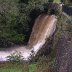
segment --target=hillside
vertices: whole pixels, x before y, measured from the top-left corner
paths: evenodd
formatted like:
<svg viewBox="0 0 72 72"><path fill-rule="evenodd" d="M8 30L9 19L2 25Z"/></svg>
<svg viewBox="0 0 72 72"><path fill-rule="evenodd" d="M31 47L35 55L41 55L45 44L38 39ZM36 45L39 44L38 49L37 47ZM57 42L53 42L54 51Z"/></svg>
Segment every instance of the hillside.
<svg viewBox="0 0 72 72"><path fill-rule="evenodd" d="M72 7L71 0L0 0L0 72L72 72ZM59 4L60 2L60 6ZM63 3L63 7L62 5Z"/></svg>

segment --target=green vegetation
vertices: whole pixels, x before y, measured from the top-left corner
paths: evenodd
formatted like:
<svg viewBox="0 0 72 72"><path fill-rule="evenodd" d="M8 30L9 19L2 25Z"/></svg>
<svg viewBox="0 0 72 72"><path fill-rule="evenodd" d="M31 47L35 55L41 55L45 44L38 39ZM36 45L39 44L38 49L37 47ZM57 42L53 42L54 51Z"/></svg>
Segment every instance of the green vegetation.
<svg viewBox="0 0 72 72"><path fill-rule="evenodd" d="M35 18L40 14L46 12L44 11L45 3L46 5L48 1L49 2L60 3L60 0L53 0L55 1L51 0L0 0L0 48L10 46L15 44L19 44L26 43L28 40L29 36L31 32L31 29L33 25ZM56 64L55 66L56 56L55 58L56 49L58 46L60 39L62 39L62 36L66 34L65 33L67 34L68 38L67 38L69 42L70 42L72 35L72 17L65 15L62 13L58 15L58 21L57 26L58 30L56 32L53 37L52 43L50 43L49 49L51 49L51 50L48 54L48 50L43 49L45 50L43 50L44 52L38 55L36 59L36 56L30 63L26 63L21 60L23 60L21 55L20 53L15 55L13 54L10 56L8 56L9 60L9 62L1 63L0 64L0 72L53 72L55 68ZM61 0L62 3L63 1L66 5L68 2L67 0ZM48 49L48 47L46 48Z"/></svg>
<svg viewBox="0 0 72 72"><path fill-rule="evenodd" d="M42 11L44 10L43 5L44 4L48 2L48 0L29 0L25 1L21 0L0 0L0 47L5 47L10 46L16 44L23 44L27 42L30 34L31 33L31 29L33 25L35 19L41 12Z"/></svg>
<svg viewBox="0 0 72 72"><path fill-rule="evenodd" d="M48 9L48 2L60 3L61 2L66 3L64 4L70 3L70 0L69 1L67 0L60 0L62 1L58 0L25 0L27 1L23 0L0 0L0 48L5 47L14 46L12 45L19 44L26 44L28 41L32 28L35 20L37 16L41 14L42 13L46 13Z"/></svg>
<svg viewBox="0 0 72 72"><path fill-rule="evenodd" d="M1 69L0 67L0 72L21 72L21 70L12 68L13 69Z"/></svg>
<svg viewBox="0 0 72 72"><path fill-rule="evenodd" d="M7 63L1 63L0 66L0 72L29 72L28 65L26 64L19 63L21 64L17 63L5 62Z"/></svg>
<svg viewBox="0 0 72 72"><path fill-rule="evenodd" d="M19 52L15 51L14 53L8 56L7 57L8 61L13 62L18 62L18 63L23 61L24 59L22 55L21 56L21 52Z"/></svg>
<svg viewBox="0 0 72 72"><path fill-rule="evenodd" d="M61 3L61 0L54 0L53 3Z"/></svg>
<svg viewBox="0 0 72 72"><path fill-rule="evenodd" d="M29 63L22 63L12 62L0 63L0 72L45 72L52 71L53 70L54 62L56 61L52 61L52 59L50 63L49 58L48 59L44 57L43 57L39 59L40 60L35 63L27 64Z"/></svg>
<svg viewBox="0 0 72 72"><path fill-rule="evenodd" d="M71 3L72 1L70 0L61 0L62 3L67 4Z"/></svg>

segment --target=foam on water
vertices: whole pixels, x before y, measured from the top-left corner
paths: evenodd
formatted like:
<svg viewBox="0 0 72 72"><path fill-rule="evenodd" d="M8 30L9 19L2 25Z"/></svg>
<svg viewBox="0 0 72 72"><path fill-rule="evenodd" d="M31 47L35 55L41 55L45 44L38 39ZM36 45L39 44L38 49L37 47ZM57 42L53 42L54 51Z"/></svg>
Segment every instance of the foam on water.
<svg viewBox="0 0 72 72"><path fill-rule="evenodd" d="M7 56L11 55L10 54L9 52L1 51L0 52L0 61L7 61Z"/></svg>

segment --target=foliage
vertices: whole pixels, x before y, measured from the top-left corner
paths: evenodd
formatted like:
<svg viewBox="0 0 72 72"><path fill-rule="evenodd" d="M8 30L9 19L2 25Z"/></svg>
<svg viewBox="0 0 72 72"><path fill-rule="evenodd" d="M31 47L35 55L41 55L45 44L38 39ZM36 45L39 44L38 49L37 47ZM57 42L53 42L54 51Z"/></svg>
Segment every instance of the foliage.
<svg viewBox="0 0 72 72"><path fill-rule="evenodd" d="M35 20L41 13L45 13L54 12L54 13L57 12L56 14L60 13L56 11L55 12L50 9L49 10L48 5L49 3L47 2L59 2L59 0L54 1L56 0L0 0L0 47L5 47L17 44L22 44L27 43L32 30L33 25Z"/></svg>
<svg viewBox="0 0 72 72"><path fill-rule="evenodd" d="M29 72L35 72L36 70L36 65L38 64L30 64L29 67Z"/></svg>
<svg viewBox="0 0 72 72"><path fill-rule="evenodd" d="M0 0L0 44L1 42L0 47L5 47L10 46L16 44L20 44L28 41L28 39L30 35L33 24L36 17L41 13L40 10L43 11L44 9L43 4L47 3L49 1L47 0L25 0L27 1L23 0ZM38 12L40 13L37 13Z"/></svg>
<svg viewBox="0 0 72 72"><path fill-rule="evenodd" d="M22 42L23 41L25 37L23 33L21 33L17 32L18 28L16 28L20 26L18 24L20 23L18 22L19 16L19 10L17 6L18 6L17 2L19 1L15 0L17 1L11 0L7 1L9 0L0 0L0 8L1 6L0 13L0 41L2 44L0 46L6 46L10 44L10 45L14 43L12 42L16 43L14 42L18 43L16 42ZM4 39L4 40L3 41L3 39ZM5 43L5 44L4 45L4 43Z"/></svg>
<svg viewBox="0 0 72 72"><path fill-rule="evenodd" d="M14 51L16 52L13 53L9 56L7 56L8 61L13 62L22 62L24 59L20 52Z"/></svg>
<svg viewBox="0 0 72 72"><path fill-rule="evenodd" d="M10 62L6 62L4 63L0 63L0 72L29 72L28 64L20 63L15 63L17 62L14 63Z"/></svg>
<svg viewBox="0 0 72 72"><path fill-rule="evenodd" d="M67 4L71 3L72 1L70 0L61 0L62 3Z"/></svg>
<svg viewBox="0 0 72 72"><path fill-rule="evenodd" d="M71 32L72 32L72 19L69 19L66 21L67 23L66 31Z"/></svg>
<svg viewBox="0 0 72 72"><path fill-rule="evenodd" d="M52 2L57 3L61 3L61 0L55 0Z"/></svg>

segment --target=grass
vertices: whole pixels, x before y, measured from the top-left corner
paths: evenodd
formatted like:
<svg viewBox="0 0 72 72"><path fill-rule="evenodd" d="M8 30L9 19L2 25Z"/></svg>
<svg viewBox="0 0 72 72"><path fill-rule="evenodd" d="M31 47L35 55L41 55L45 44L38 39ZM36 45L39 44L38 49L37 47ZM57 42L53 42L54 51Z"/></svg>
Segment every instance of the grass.
<svg viewBox="0 0 72 72"><path fill-rule="evenodd" d="M22 72L22 65L14 63L13 64L11 63L1 63L0 66L0 72Z"/></svg>
<svg viewBox="0 0 72 72"><path fill-rule="evenodd" d="M10 62L0 63L0 72L48 72L49 68L49 66L52 68L53 64L54 64L53 60L50 59L49 61L48 58L44 57L40 59L37 61L37 62L29 64L27 63L12 63ZM49 72L51 72L50 70ZM52 69L51 69L51 70L52 70Z"/></svg>
<svg viewBox="0 0 72 72"><path fill-rule="evenodd" d="M0 63L0 72L35 72L36 68L36 64L26 64L18 63L20 64L16 63L12 63L8 62L10 63Z"/></svg>
<svg viewBox="0 0 72 72"><path fill-rule="evenodd" d="M33 64L29 65L29 72L35 72L36 70L36 64Z"/></svg>
<svg viewBox="0 0 72 72"><path fill-rule="evenodd" d="M61 1L59 0L55 0L52 2L57 3L61 3Z"/></svg>
<svg viewBox="0 0 72 72"><path fill-rule="evenodd" d="M0 72L22 72L22 70L18 69L12 69L14 68L10 69L6 69L0 68Z"/></svg>
<svg viewBox="0 0 72 72"><path fill-rule="evenodd" d="M18 63L20 64L16 63L12 63L9 62L5 63L1 63L0 66L0 72L29 72L28 69L29 71L28 67L28 64L24 64L20 63L22 64Z"/></svg>

